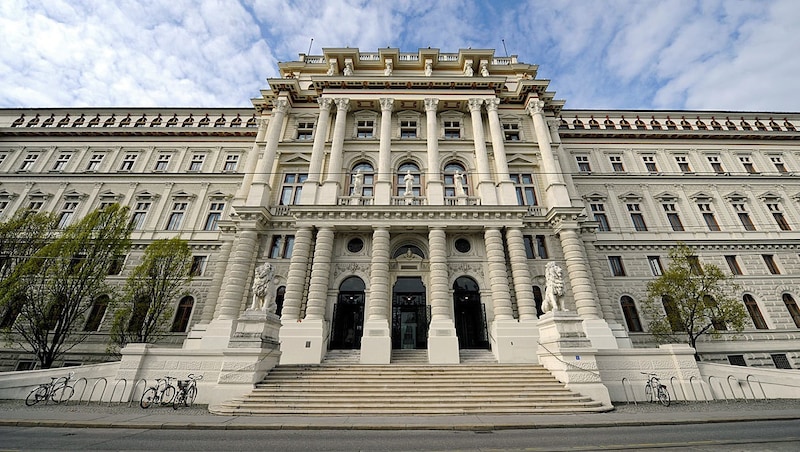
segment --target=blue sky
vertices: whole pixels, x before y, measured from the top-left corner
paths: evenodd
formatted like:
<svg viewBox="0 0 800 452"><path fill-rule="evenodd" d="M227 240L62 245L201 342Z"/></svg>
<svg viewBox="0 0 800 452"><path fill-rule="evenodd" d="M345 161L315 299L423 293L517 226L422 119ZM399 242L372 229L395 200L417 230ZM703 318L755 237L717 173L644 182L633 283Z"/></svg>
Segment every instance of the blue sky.
<svg viewBox="0 0 800 452"><path fill-rule="evenodd" d="M523 0L509 1L432 0L96 0L0 1L0 107L124 107L128 106L203 107L249 106L269 77L277 76L276 61L296 60L313 42L311 54L320 54L323 47L357 47L366 52L389 46L412 52L428 45L450 53L466 47L496 49L496 55L504 55L503 44L524 63L539 64L539 77L551 80L550 89L567 102L566 108L681 109L800 112L800 91L797 87L800 70L800 0L602 0L588 1Z"/></svg>

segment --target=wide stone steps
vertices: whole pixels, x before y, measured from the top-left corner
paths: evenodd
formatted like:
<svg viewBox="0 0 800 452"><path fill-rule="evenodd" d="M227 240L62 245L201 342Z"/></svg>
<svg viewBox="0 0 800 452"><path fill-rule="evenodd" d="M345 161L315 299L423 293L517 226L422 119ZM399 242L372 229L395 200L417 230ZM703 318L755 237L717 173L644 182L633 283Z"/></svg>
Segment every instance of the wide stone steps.
<svg viewBox="0 0 800 452"><path fill-rule="evenodd" d="M374 365L342 364L339 356L320 365L296 365L278 366L247 395L210 408L215 414L236 415L405 415L512 414L599 412L610 409L598 402L567 389L542 366L534 365L467 364L455 365L406 364Z"/></svg>

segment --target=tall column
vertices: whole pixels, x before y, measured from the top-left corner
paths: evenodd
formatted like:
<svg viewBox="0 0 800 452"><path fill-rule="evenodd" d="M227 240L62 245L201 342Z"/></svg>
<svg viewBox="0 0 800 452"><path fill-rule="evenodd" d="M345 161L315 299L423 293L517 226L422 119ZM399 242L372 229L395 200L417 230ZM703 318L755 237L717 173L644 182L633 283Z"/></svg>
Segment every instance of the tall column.
<svg viewBox="0 0 800 452"><path fill-rule="evenodd" d="M551 136L544 117L544 112L545 102L533 97L527 104L526 109L532 118L542 161L545 173L545 179L547 183L546 194L549 208L558 207L570 207L571 205L566 185L557 167L554 154L551 145Z"/></svg>
<svg viewBox="0 0 800 452"><path fill-rule="evenodd" d="M492 205L497 204L497 198L489 165L488 154L486 147L481 110L484 100L479 98L470 98L468 101L473 131L477 172L478 187L477 194L481 199L482 204L487 205Z"/></svg>
<svg viewBox="0 0 800 452"><path fill-rule="evenodd" d="M349 98L334 98L337 109L332 140L330 158L328 164L326 176L320 199L318 199L318 204L336 205L342 176L343 145L345 133L347 113L349 109Z"/></svg>
<svg viewBox="0 0 800 452"><path fill-rule="evenodd" d="M227 273L225 277L226 285L224 294L219 312L218 318L224 320L238 319L251 270L255 254L258 248L258 232L253 229L246 229L238 232L235 238Z"/></svg>
<svg viewBox="0 0 800 452"><path fill-rule="evenodd" d="M370 283L367 318L364 327L364 333L361 343L361 364L388 364L391 359L391 338L389 322L391 297L389 286L390 234L388 227L375 227L373 232L372 247L372 255L370 269Z"/></svg>
<svg viewBox="0 0 800 452"><path fill-rule="evenodd" d="M438 144L439 137L437 116L438 98L425 98L424 102L426 114L426 122L427 126L426 131L427 153L427 184L426 191L427 201L429 205L443 205L444 201L444 197L443 184L440 175L440 168Z"/></svg>
<svg viewBox="0 0 800 452"><path fill-rule="evenodd" d="M303 296L306 291L306 278L308 270L309 259L311 251L312 233L311 228L305 227L298 230L295 235L295 242L292 253L287 279L286 289L281 319L282 323L297 322L300 318L300 313Z"/></svg>
<svg viewBox="0 0 800 452"><path fill-rule="evenodd" d="M518 228L508 228L506 234L509 254L519 316L519 321L533 321L537 320L535 301L532 288L532 282L527 262L522 231Z"/></svg>
<svg viewBox="0 0 800 452"><path fill-rule="evenodd" d="M244 202L247 198L250 187L259 162L260 151L261 147L265 144L264 140L267 133L269 121L263 118L259 120L258 132L250 153L247 157L245 168L245 172L243 176L241 185L236 192L234 199L234 204Z"/></svg>
<svg viewBox="0 0 800 452"><path fill-rule="evenodd" d="M375 204L384 205L390 204L393 178L393 172L391 168L391 124L394 99L390 98L380 98L380 102L382 114L381 122L378 164L378 171L375 189Z"/></svg>
<svg viewBox="0 0 800 452"><path fill-rule="evenodd" d="M314 252L305 320L324 320L329 285L334 236L334 232L332 228L328 227L324 227L318 230Z"/></svg>
<svg viewBox="0 0 800 452"><path fill-rule="evenodd" d="M306 205L313 205L316 200L316 194L321 180L325 146L330 120L330 113L333 100L330 98L318 98L317 101L320 109L315 132L308 177L303 186L303 190L301 196L301 204Z"/></svg>
<svg viewBox="0 0 800 452"><path fill-rule="evenodd" d="M268 206L271 193L271 188L269 184L279 141L285 119L290 107L289 98L279 97L275 102L272 112L272 117L270 120L267 133L267 140L264 153L256 168L247 198L247 204L251 206Z"/></svg>
<svg viewBox="0 0 800 452"><path fill-rule="evenodd" d="M516 194L513 183L510 178L506 153L504 143L504 135L498 112L498 108L500 103L500 99L496 98L486 99L486 108L489 121L489 126L494 157L494 165L498 183L498 196L500 205L517 205Z"/></svg>
<svg viewBox="0 0 800 452"><path fill-rule="evenodd" d="M451 364L460 362L458 340L452 315L453 309L448 283L449 277L448 273L446 235L444 228L431 228L429 232L430 264L430 290L432 318L429 327L428 348L429 362L435 364Z"/></svg>
<svg viewBox="0 0 800 452"><path fill-rule="evenodd" d="M510 294L508 286L508 277L504 250L501 232L496 228L487 228L484 233L484 237L487 253L487 257L489 268L490 284L494 309L494 320L513 320L513 310L511 305Z"/></svg>

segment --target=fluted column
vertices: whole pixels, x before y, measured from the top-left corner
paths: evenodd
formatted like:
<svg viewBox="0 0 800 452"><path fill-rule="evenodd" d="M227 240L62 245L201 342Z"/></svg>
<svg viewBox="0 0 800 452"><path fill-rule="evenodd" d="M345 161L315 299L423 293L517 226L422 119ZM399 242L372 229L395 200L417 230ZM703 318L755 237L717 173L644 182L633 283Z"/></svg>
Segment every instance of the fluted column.
<svg viewBox="0 0 800 452"><path fill-rule="evenodd" d="M337 112L334 125L334 130L332 139L331 152L328 168L325 181L326 182L338 183L341 178L343 151L343 144L344 140L347 114L350 100L347 98L338 98L334 100L337 107Z"/></svg>
<svg viewBox="0 0 800 452"><path fill-rule="evenodd" d="M427 127L426 132L427 154L427 181L426 194L429 205L443 205L444 201L443 185L441 180L438 143L439 133L438 129L437 112L439 98L425 98L424 101Z"/></svg>
<svg viewBox="0 0 800 452"><path fill-rule="evenodd" d="M514 286L520 321L533 320L537 319L535 303L532 287L532 282L528 266L522 231L518 228L509 228L506 232L506 237L507 241Z"/></svg>
<svg viewBox="0 0 800 452"><path fill-rule="evenodd" d="M267 132L267 140L263 155L256 168L248 196L247 200L247 204L253 206L266 206L269 201L271 187L269 185L280 136L286 115L291 107L288 98L281 97L276 100L273 109Z"/></svg>
<svg viewBox="0 0 800 452"><path fill-rule="evenodd" d="M284 324L288 322L294 322L300 319L300 310L306 287L306 278L311 250L312 234L311 228L306 227L298 230L295 235L295 242L292 253L287 279L286 290L281 319Z"/></svg>
<svg viewBox="0 0 800 452"><path fill-rule="evenodd" d="M235 319L238 317L242 304L250 275L251 265L258 247L258 232L254 230L244 230L238 232L235 238L227 273L225 277L226 283L226 288L220 309L218 318L226 320Z"/></svg>
<svg viewBox="0 0 800 452"><path fill-rule="evenodd" d="M334 235L333 229L329 227L324 227L318 230L314 252L305 320L320 320L324 319L329 284Z"/></svg>
<svg viewBox="0 0 800 452"><path fill-rule="evenodd" d="M565 263L578 314L585 319L599 319L599 306L592 289L591 280L591 274L588 265L588 260L583 243L577 230L573 228L563 228L558 231L565 259Z"/></svg>
<svg viewBox="0 0 800 452"><path fill-rule="evenodd" d="M489 165L488 154L486 146L481 110L484 100L479 98L470 98L468 101L472 124L477 172L478 187L477 194L481 199L482 204L487 205L492 205L497 203L497 198Z"/></svg>
<svg viewBox="0 0 800 452"><path fill-rule="evenodd" d="M382 114L381 121L377 179L375 189L375 204L388 205L392 190L392 186L393 172L391 168L391 130L392 112L394 101L392 98L380 98L380 102Z"/></svg>
<svg viewBox="0 0 800 452"><path fill-rule="evenodd" d="M494 309L494 320L513 320L513 313L508 285L508 277L504 250L501 232L496 228L489 228L485 230L484 237L487 253L489 267L490 285Z"/></svg>
<svg viewBox="0 0 800 452"><path fill-rule="evenodd" d="M258 132L250 153L247 158L244 175L242 179L242 183L234 197L234 202L239 201L246 201L248 193L258 166L261 147L265 145L265 138L267 134L269 121L262 118L259 122Z"/></svg>
<svg viewBox="0 0 800 452"><path fill-rule="evenodd" d="M370 291L368 315L368 321L388 321L389 315L389 304L390 298L389 287L390 233L388 227L377 227L373 232L372 255L370 273Z"/></svg>
<svg viewBox="0 0 800 452"><path fill-rule="evenodd" d="M544 116L544 112L545 102L533 97L528 103L526 108L533 120L536 136L547 184L546 192L548 207L570 207L571 204L565 183L557 167L554 154L551 145L551 137Z"/></svg>
<svg viewBox="0 0 800 452"><path fill-rule="evenodd" d="M308 181L314 182L318 183L321 179L321 174L323 165L325 141L327 137L330 120L330 113L333 100L329 98L318 98L317 101L319 105L319 115L316 127L312 151L311 160L309 167Z"/></svg>
<svg viewBox="0 0 800 452"><path fill-rule="evenodd" d="M446 234L443 228L433 228L429 230L430 266L432 320L452 320L452 312L451 307L452 301L449 296L448 273L446 249Z"/></svg>

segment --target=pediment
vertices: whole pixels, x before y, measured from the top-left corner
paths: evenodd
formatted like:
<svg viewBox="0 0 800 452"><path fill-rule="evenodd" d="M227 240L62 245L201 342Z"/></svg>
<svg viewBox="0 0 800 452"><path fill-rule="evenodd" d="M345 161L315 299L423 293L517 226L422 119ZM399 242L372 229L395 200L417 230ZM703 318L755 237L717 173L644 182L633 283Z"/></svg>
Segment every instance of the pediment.
<svg viewBox="0 0 800 452"><path fill-rule="evenodd" d="M759 195L758 198L762 200L768 200L779 201L782 197L781 195L775 192L771 191L767 191Z"/></svg>
<svg viewBox="0 0 800 452"><path fill-rule="evenodd" d="M618 196L619 199L625 201L639 201L643 198L642 197L641 195L634 192L627 192Z"/></svg>
<svg viewBox="0 0 800 452"><path fill-rule="evenodd" d="M660 201L673 201L679 198L678 197L678 196L668 191L664 191L654 195L654 198Z"/></svg>
<svg viewBox="0 0 800 452"><path fill-rule="evenodd" d="M149 191L146 190L139 192L136 193L135 198L138 199L157 199L161 196L160 195L151 193Z"/></svg>
<svg viewBox="0 0 800 452"><path fill-rule="evenodd" d="M301 164L306 165L311 161L307 155L300 153L292 153L290 154L286 154L282 159L282 164Z"/></svg>
<svg viewBox="0 0 800 452"><path fill-rule="evenodd" d="M703 200L709 200L713 199L713 196L702 191L689 195L689 198L696 201Z"/></svg>
<svg viewBox="0 0 800 452"><path fill-rule="evenodd" d="M509 166L518 165L538 165L538 160L534 159L529 156L520 154L514 154L507 157L508 163Z"/></svg>
<svg viewBox="0 0 800 452"><path fill-rule="evenodd" d="M197 195L181 190L177 192L176 192L171 195L173 199L194 199Z"/></svg>
<svg viewBox="0 0 800 452"><path fill-rule="evenodd" d="M604 201L607 199L607 195L599 192L593 192L582 196L583 199L591 201Z"/></svg>
<svg viewBox="0 0 800 452"><path fill-rule="evenodd" d="M744 200L748 199L748 196L739 192L735 191L725 195L724 198L728 200Z"/></svg>

